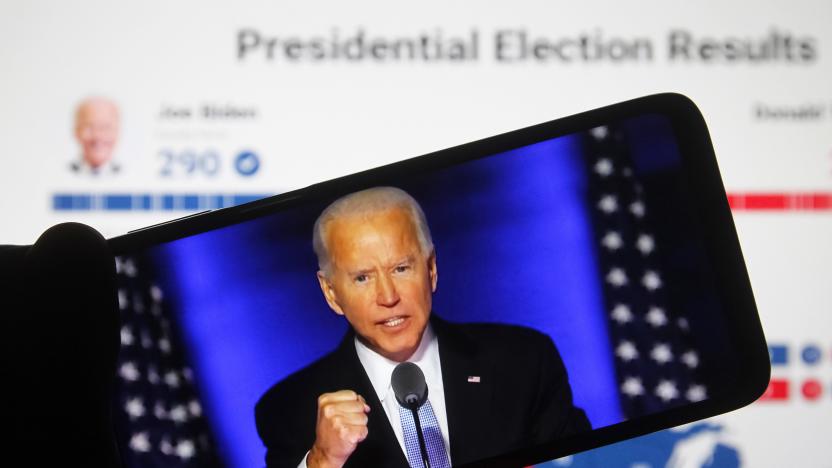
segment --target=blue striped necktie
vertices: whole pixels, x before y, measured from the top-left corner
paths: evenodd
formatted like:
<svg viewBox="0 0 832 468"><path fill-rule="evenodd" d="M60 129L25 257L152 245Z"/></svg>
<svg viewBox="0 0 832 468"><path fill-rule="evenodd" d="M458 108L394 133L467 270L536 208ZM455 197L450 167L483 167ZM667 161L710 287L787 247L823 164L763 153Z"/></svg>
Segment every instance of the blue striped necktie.
<svg viewBox="0 0 832 468"><path fill-rule="evenodd" d="M442 436L440 427L429 400L419 408L418 413L425 441L429 461L432 468L447 468L451 467ZM404 437L405 446L407 450L407 457L411 468L424 468L414 419L412 411L399 405L399 411Z"/></svg>

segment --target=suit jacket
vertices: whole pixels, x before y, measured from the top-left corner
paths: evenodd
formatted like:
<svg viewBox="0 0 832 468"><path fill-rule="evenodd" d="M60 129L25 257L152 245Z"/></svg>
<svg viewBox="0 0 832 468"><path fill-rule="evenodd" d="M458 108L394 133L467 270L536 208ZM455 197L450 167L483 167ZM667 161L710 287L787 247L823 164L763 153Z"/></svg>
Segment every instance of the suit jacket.
<svg viewBox="0 0 832 468"><path fill-rule="evenodd" d="M544 443L591 428L583 411L574 406L565 368L552 340L544 334L524 327L494 324L455 324L441 320L433 314L431 322L438 341L450 438L451 462L458 465ZM404 468L409 466L382 406L357 356L354 345L354 333L350 331L335 350L309 366L291 375L268 390L256 405L255 415L258 432L267 449L266 466L295 468L314 443L317 412L317 397L322 393L351 389L363 396L370 407L367 438L360 443L347 462L346 467L387 467ZM468 376L480 376L480 382L469 382Z"/></svg>

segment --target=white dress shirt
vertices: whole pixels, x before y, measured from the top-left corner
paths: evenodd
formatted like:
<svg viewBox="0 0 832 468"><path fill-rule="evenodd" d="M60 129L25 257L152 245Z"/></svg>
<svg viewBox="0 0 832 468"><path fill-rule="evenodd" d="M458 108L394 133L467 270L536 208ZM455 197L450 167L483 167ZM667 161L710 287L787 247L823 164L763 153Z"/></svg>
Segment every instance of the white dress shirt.
<svg viewBox="0 0 832 468"><path fill-rule="evenodd" d="M399 363L388 359L372 350L364 344L356 337L354 343L359 360L368 376L378 398L392 427L406 460L407 456L398 404L391 383L392 372ZM450 460L450 443L439 352L439 342L428 323L417 350L407 361L418 365L424 374L428 388L428 397L440 427L445 448ZM306 468L307 454L297 467Z"/></svg>

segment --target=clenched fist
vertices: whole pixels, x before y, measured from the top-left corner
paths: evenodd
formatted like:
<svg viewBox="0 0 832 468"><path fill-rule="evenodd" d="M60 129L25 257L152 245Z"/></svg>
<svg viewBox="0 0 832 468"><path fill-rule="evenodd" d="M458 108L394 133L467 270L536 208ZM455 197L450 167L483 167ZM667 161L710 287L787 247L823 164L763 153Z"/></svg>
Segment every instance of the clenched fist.
<svg viewBox="0 0 832 468"><path fill-rule="evenodd" d="M368 435L368 418L367 414L370 410L363 397L352 390L342 390L337 392L321 394L318 399L318 405L316 431L316 438L307 458L307 468L341 468L356 448Z"/></svg>

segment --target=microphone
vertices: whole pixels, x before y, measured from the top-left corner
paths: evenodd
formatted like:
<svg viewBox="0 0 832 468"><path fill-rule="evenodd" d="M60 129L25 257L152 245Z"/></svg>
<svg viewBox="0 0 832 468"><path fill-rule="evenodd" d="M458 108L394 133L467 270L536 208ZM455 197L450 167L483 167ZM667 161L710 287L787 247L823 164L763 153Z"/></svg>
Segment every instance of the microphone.
<svg viewBox="0 0 832 468"><path fill-rule="evenodd" d="M422 457L424 468L430 468L430 464L425 441L418 413L418 409L427 401L428 389L423 372L416 364L409 362L404 362L397 365L394 369L391 379L391 384L396 398L399 404L403 407L411 410L414 420Z"/></svg>
<svg viewBox="0 0 832 468"><path fill-rule="evenodd" d="M419 409L427 398L428 390L424 375L420 368L416 364L409 362L404 362L397 365L394 369L391 379L392 386L397 400L399 404L408 409Z"/></svg>

